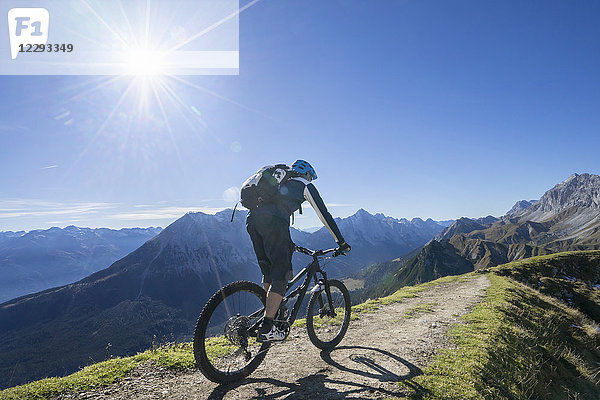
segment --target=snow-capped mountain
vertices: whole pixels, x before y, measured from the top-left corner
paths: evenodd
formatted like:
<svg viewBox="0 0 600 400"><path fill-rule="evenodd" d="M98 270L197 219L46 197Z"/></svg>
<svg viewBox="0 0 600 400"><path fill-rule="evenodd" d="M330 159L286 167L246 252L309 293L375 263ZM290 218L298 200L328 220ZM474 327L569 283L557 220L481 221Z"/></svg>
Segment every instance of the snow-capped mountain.
<svg viewBox="0 0 600 400"><path fill-rule="evenodd" d="M340 229L343 231L348 242L365 242L375 245L384 241L391 241L397 243L404 243L410 247L418 247L420 243L439 232L443 227L431 219L424 221L419 218L414 218L410 221L404 218L400 219L388 217L381 213L372 215L362 208L353 215L343 220L340 220Z"/></svg>
<svg viewBox="0 0 600 400"><path fill-rule="evenodd" d="M22 236L26 234L26 232L24 231L12 232L14 231L3 231L5 232L0 232L0 243L5 242L3 241L9 240L13 238Z"/></svg>
<svg viewBox="0 0 600 400"><path fill-rule="evenodd" d="M397 258L423 245L444 229L444 227L431 219L424 221L418 217L411 220L391 218L380 213L373 215L361 208L352 216L342 219L335 219L344 238L352 247L350 254L342 260L333 260L329 267L335 270L338 275L345 276L350 275L367 266L379 262ZM326 228L322 228L305 239L308 247L317 248L334 247L335 243Z"/></svg>
<svg viewBox="0 0 600 400"><path fill-rule="evenodd" d="M0 232L0 303L19 296L74 282L108 266L137 248L160 232L161 228L138 228L114 230L105 228L94 229L69 226L63 229L55 227L45 230L36 230L28 232Z"/></svg>

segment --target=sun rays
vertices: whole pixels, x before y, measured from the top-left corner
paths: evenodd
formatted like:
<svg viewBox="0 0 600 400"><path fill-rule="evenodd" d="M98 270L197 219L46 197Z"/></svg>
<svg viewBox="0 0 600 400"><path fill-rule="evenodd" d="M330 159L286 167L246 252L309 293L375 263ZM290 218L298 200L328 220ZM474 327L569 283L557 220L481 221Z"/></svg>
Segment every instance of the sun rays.
<svg viewBox="0 0 600 400"><path fill-rule="evenodd" d="M197 26L197 32L186 32L182 26L172 27L169 23L174 17L169 15L168 10L160 10L158 2L145 1L145 9L130 15L130 5L117 0L119 15L109 14L95 9L92 1L80 0L83 7L91 12L121 48L115 51L121 55L121 73L115 76L90 77L83 82L66 88L69 95L67 102L74 103L100 97L107 103L102 109L89 111L97 114L100 119L92 133L86 134L89 138L76 158L72 168L76 167L92 150L112 139L118 140L120 144L137 142L146 149L154 145L157 151L164 151L166 143L172 151L184 175L185 173L178 143L181 128L176 132L174 127L182 128L182 121L188 133L199 134L209 127L203 115L202 108L197 99L198 94L229 103L248 111L262 113L227 97L219 94L173 72L170 59L177 50L185 47L216 29L260 1L254 0L221 18L212 21L204 26ZM86 38L91 42L97 40L91 36ZM155 137L149 137L151 131Z"/></svg>

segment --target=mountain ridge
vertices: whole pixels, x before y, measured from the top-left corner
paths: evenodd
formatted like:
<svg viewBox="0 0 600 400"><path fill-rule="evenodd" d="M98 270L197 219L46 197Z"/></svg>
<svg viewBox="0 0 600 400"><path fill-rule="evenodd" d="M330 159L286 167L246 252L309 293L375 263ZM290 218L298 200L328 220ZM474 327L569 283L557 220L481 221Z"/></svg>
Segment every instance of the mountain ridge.
<svg viewBox="0 0 600 400"><path fill-rule="evenodd" d="M487 226L481 224L479 220L464 218L458 219L426 245L416 257L395 273L396 281L389 278L366 293L373 294L388 293L404 285L409 285L421 282L418 277L431 275L434 270L450 270L458 264L471 265L473 270L490 267L509 262L535 256L570 250L593 250L600 249L600 176L591 174L573 174L569 178L550 189L536 202L526 201L517 202L508 213ZM442 244L445 252L437 251L438 243ZM422 253L434 255L427 258Z"/></svg>
<svg viewBox="0 0 600 400"><path fill-rule="evenodd" d="M162 228L125 228L118 230L106 228L82 228L70 225L64 228L53 227L45 230L32 230L28 232L0 232L0 264L0 303L20 296L77 281L111 264L129 253L160 232Z"/></svg>

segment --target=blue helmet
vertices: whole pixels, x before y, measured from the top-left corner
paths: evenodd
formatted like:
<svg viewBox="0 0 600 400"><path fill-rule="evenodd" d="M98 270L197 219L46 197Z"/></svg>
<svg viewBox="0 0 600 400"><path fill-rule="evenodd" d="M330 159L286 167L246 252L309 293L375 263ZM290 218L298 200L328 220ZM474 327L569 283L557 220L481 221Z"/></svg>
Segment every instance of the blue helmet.
<svg viewBox="0 0 600 400"><path fill-rule="evenodd" d="M296 172L302 175L304 175L311 178L307 180L315 180L317 179L317 175L313 167L307 162L303 160L297 160L292 164L291 169Z"/></svg>

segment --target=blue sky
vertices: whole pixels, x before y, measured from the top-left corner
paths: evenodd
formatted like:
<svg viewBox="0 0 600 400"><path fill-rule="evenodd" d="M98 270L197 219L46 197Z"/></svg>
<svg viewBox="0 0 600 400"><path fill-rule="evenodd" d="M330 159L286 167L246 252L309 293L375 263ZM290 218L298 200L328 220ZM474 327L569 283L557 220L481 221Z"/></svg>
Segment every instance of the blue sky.
<svg viewBox="0 0 600 400"><path fill-rule="evenodd" d="M600 145L600 3L593 1L305 1L258 1L240 15L240 76L206 76L184 77L187 83L168 77L169 93L160 105L136 84L125 94L132 78L2 76L0 85L0 230L26 230L69 225L118 227L167 225L188 210L212 212L234 205L229 193L262 165L304 158L314 165L320 178L315 182L334 216L349 216L359 208L396 217L446 219L504 214L517 200L538 198L547 190L573 173L599 173L598 152ZM319 225L313 212L295 220L299 228Z"/></svg>

